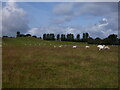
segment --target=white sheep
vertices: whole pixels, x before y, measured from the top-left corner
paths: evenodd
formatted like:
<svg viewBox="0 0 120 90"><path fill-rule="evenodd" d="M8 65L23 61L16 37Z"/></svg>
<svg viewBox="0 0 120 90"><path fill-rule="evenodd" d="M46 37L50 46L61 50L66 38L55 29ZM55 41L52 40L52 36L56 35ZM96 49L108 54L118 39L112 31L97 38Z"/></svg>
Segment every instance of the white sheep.
<svg viewBox="0 0 120 90"><path fill-rule="evenodd" d="M77 48L77 46L73 46L73 48Z"/></svg>
<svg viewBox="0 0 120 90"><path fill-rule="evenodd" d="M56 46L53 47L56 48Z"/></svg>
<svg viewBox="0 0 120 90"><path fill-rule="evenodd" d="M60 45L59 47L61 48L63 46Z"/></svg>
<svg viewBox="0 0 120 90"><path fill-rule="evenodd" d="M98 46L99 50L103 50L105 46L106 45L98 45L97 48Z"/></svg>
<svg viewBox="0 0 120 90"><path fill-rule="evenodd" d="M104 49L110 49L110 47L106 46L105 45Z"/></svg>
<svg viewBox="0 0 120 90"><path fill-rule="evenodd" d="M103 45L99 45L96 47L101 47Z"/></svg>
<svg viewBox="0 0 120 90"><path fill-rule="evenodd" d="M90 46L85 46L85 48L90 48Z"/></svg>

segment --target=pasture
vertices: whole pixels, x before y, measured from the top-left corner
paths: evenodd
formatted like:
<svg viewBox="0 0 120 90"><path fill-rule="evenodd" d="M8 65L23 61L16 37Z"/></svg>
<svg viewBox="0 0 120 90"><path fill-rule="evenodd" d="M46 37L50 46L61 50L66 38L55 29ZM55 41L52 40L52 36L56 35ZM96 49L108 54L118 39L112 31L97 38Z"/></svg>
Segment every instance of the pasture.
<svg viewBox="0 0 120 90"><path fill-rule="evenodd" d="M2 43L2 84L3 88L117 88L118 86L118 46L114 45L115 46L108 46L112 49L108 50L103 50L99 51L97 47L97 45L90 45L86 43L73 42L55 41L46 41L35 38L24 38L20 37L22 38L3 38ZM72 48L75 44L78 48ZM91 47L87 49L85 47L87 45ZM61 45L63 46L61 47L57 47Z"/></svg>

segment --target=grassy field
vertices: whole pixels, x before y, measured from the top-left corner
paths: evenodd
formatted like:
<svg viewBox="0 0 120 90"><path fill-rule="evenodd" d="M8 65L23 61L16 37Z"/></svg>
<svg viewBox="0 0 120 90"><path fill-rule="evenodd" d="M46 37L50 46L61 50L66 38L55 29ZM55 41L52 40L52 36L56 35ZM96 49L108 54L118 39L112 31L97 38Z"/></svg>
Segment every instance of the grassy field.
<svg viewBox="0 0 120 90"><path fill-rule="evenodd" d="M5 38L3 39L2 54L2 77L3 81L2 82L3 88L117 88L118 86L118 46L110 46L111 50L106 50L100 51L97 49L96 45L90 45L90 48L88 49L85 48L85 45L89 45L86 43L64 42L60 41L46 41L34 38ZM61 48L57 47L57 48L52 47L55 45L57 46L62 45L64 46ZM78 48L74 49L73 50L72 46L77 44Z"/></svg>

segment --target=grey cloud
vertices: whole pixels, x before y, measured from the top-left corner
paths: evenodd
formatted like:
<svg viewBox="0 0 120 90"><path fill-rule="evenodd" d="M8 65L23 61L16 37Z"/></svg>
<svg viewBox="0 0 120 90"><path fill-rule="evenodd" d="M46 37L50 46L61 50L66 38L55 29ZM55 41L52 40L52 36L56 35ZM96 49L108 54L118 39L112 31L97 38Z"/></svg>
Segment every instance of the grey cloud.
<svg viewBox="0 0 120 90"><path fill-rule="evenodd" d="M59 24L63 23L67 21L71 21L72 17L73 18L70 14L69 16L67 15L68 16L58 17L53 19L52 23L55 24Z"/></svg>
<svg viewBox="0 0 120 90"><path fill-rule="evenodd" d="M103 2L105 3L98 2L100 3L96 2L98 3L94 2L96 3L91 2L87 3L80 3L82 2L77 3L73 2L75 3L70 2L72 3L62 3L62 5L60 4L56 5L53 10L53 12L55 15L57 11L57 14L56 18L57 18L61 18L64 22L67 22L74 19L76 17L78 17L82 15L89 14L96 16L101 16L110 17L112 16L113 18L112 14L113 12L113 14L117 12L118 12L118 7L117 3L113 2L115 3L111 2L107 3ZM68 19L70 20L65 19L67 18L65 17L64 16L65 16L70 16L72 17ZM62 16L58 17L60 16L58 15L63 15L63 16L64 17L61 17ZM53 20L56 22L57 19ZM70 7L67 7L67 5L69 6L70 4ZM61 9L60 7L61 5ZM62 21L61 23L63 23Z"/></svg>
<svg viewBox="0 0 120 90"><path fill-rule="evenodd" d="M113 34L113 33L117 34L117 31L109 28L107 30L106 27L108 23L106 19L104 18L100 21L103 23L99 23L98 21L98 24L89 26L83 26L85 27L78 25L80 26L74 26L76 25L72 26L58 25L54 25L42 26L37 28L33 28L26 33L29 33L33 35L41 36L45 33L49 33L60 34L64 34L71 33L75 35L80 34L82 38L82 34L86 32L87 32L89 33L91 37L95 38L97 37L104 38L108 36L109 34Z"/></svg>
<svg viewBox="0 0 120 90"><path fill-rule="evenodd" d="M53 8L53 13L55 13L57 15L62 15L65 14L63 15L68 14L72 14L73 13L72 9L74 5L74 3L61 3L57 5Z"/></svg>
<svg viewBox="0 0 120 90"><path fill-rule="evenodd" d="M117 7L118 9L117 3L109 2L105 3L107 2L100 3L102 2L97 3L99 2L93 2L95 3L92 2L90 3L83 3L83 6L78 8L77 10L78 12L77 11L78 14L77 15L87 14L91 14L97 16L105 16L112 12L117 12ZM81 4L82 3L77 4L80 6Z"/></svg>
<svg viewBox="0 0 120 90"><path fill-rule="evenodd" d="M105 24L108 23L106 18L102 18L104 19L98 22L101 24Z"/></svg>
<svg viewBox="0 0 120 90"><path fill-rule="evenodd" d="M68 7L69 12L72 12L71 14L63 12L61 10L60 15L62 16L57 15L59 16L56 16L53 22L57 24L63 24L67 22L70 23L68 22L75 19L73 18L79 17L83 15L88 15L86 14L92 15L96 17L97 16L105 17L107 19L105 20L106 19L97 22L96 25L88 26L84 27L80 26L79 28L81 31L75 29L74 31L77 33L78 32L84 32L81 30L87 31L85 32L90 32L90 34L94 37L104 37L108 36L108 35L113 33L118 34L118 3L116 2L98 2L100 3L96 2L83 3L79 2L81 3L74 3L70 2L72 3L72 7L70 8ZM66 19L67 16L69 16L69 19ZM68 4L66 3L65 3L66 5ZM61 7L64 8L64 6ZM58 18L60 19L55 19ZM71 8L71 11L70 11L70 10ZM56 14L55 12L54 14ZM61 23L60 21L61 19ZM57 6L56 7L57 9Z"/></svg>
<svg viewBox="0 0 120 90"><path fill-rule="evenodd" d="M28 21L26 12L21 8L18 8L17 4L14 2L10 2L6 3L6 4L2 9L2 31L3 35L11 35L11 36L15 35L17 31L19 31L23 33L24 33L29 29L28 22L30 21Z"/></svg>

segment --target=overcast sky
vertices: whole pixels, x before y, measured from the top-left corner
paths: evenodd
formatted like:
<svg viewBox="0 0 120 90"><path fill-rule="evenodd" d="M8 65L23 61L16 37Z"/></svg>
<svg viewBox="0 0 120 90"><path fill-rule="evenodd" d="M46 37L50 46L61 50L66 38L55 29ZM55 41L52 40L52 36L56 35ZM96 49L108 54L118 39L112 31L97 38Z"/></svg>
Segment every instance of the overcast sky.
<svg viewBox="0 0 120 90"><path fill-rule="evenodd" d="M87 32L89 33L91 37L98 37L102 38L106 37L110 34L114 34L113 33L117 34L118 32L118 3L116 2L71 2L20 2L14 3L16 2L9 2L5 3L5 1L2 5L2 27L3 35L14 36L15 36L17 31L19 31L24 34L29 33L33 35L40 36L44 33L67 34L67 33L80 34L82 35L82 33Z"/></svg>

